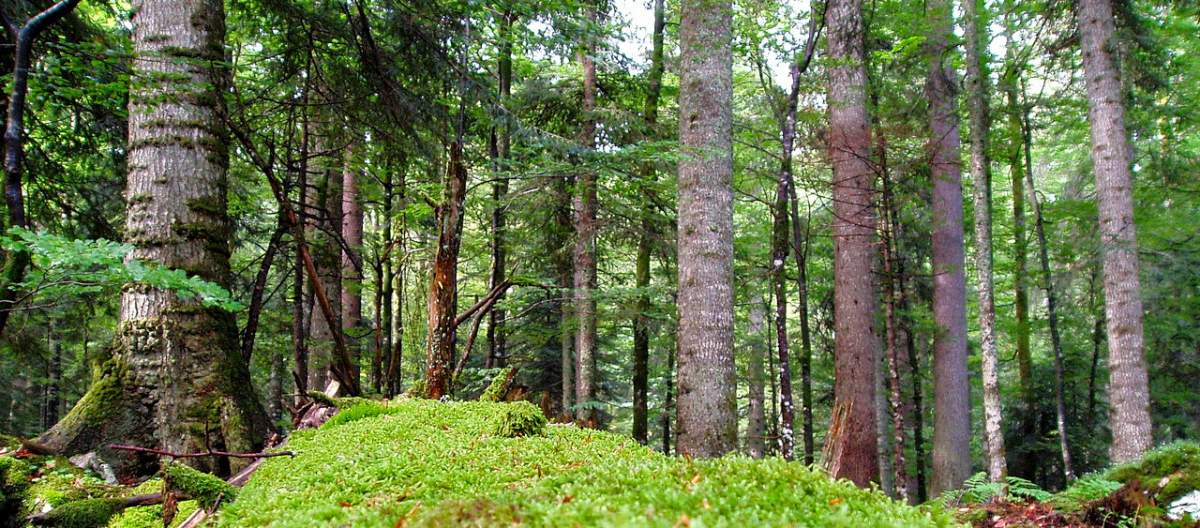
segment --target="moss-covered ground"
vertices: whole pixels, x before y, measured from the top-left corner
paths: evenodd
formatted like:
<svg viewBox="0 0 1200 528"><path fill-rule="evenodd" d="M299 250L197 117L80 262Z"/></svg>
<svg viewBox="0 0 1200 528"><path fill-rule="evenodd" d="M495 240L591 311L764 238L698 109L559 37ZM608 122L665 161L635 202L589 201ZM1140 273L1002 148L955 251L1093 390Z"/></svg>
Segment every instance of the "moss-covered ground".
<svg viewBox="0 0 1200 528"><path fill-rule="evenodd" d="M238 495L237 501L222 508L215 522L224 527L263 526L288 527L333 526L378 527L409 526L809 526L813 527L948 526L954 523L942 510L912 508L795 463L734 457L702 461L662 456L624 436L561 425L547 425L534 407L526 403L443 402L403 399L388 403L363 403L347 408L318 429L293 433L286 448L297 453L296 458L270 458Z"/></svg>

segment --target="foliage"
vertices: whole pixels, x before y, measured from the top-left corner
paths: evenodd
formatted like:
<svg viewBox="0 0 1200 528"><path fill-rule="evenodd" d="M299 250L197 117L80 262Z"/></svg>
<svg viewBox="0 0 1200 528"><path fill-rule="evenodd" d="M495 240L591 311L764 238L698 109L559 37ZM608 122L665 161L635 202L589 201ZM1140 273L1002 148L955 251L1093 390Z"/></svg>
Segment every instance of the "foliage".
<svg viewBox="0 0 1200 528"><path fill-rule="evenodd" d="M1070 487L1054 495L1050 500L1057 510L1070 512L1079 510L1083 505L1089 502L1101 499L1110 495L1122 487L1122 483L1107 479L1100 475L1088 475L1073 482Z"/></svg>
<svg viewBox="0 0 1200 528"><path fill-rule="evenodd" d="M1008 476L1003 483L990 481L985 471L973 475L964 482L962 489L948 491L936 500L943 505L957 504L981 504L1004 496L1019 500L1045 501L1051 498L1052 494L1044 490L1029 480L1013 476Z"/></svg>
<svg viewBox="0 0 1200 528"><path fill-rule="evenodd" d="M180 270L167 268L150 262L128 257L133 245L104 240L74 239L48 233L31 231L20 227L11 227L6 236L0 237L0 247L7 251L23 251L31 253L33 267L18 288L45 302L51 302L104 292L111 293L130 283L138 283L174 292L182 298L197 298L207 306L232 311L239 311L242 307L225 288Z"/></svg>
<svg viewBox="0 0 1200 528"><path fill-rule="evenodd" d="M735 456L716 460L698 461L664 457L620 435L559 425L548 426L544 435L508 439L491 433L496 421L516 405L478 402L439 402L415 398L373 408L373 415L294 434L287 447L299 453L294 459L270 458L242 490L239 500L218 512L217 526L311 526L315 525L392 526L499 525L517 521L526 526L615 526L632 525L669 526L688 522L701 525L939 526L953 524L939 508L920 510L890 500L877 492L859 489L847 482L831 480L820 471L780 460L755 461Z"/></svg>

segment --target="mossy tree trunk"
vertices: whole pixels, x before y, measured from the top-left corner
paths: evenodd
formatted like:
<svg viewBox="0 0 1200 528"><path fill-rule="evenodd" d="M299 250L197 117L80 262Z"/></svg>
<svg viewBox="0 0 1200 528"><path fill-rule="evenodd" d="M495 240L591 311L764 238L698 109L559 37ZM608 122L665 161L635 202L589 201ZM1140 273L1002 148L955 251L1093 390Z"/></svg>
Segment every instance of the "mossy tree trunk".
<svg viewBox="0 0 1200 528"><path fill-rule="evenodd" d="M130 99L126 239L135 247L128 258L155 262L224 285L229 285L230 226L226 202L228 153L221 114L224 110L220 92L229 80L223 64L224 16L220 0L159 0L134 3L135 86ZM65 454L97 450L124 477L157 470L157 459L109 450L108 444L125 443L182 452L222 449L229 451L254 451L260 449L270 426L240 353L234 316L163 290L135 284L126 287L121 297L118 328L111 352L100 368L90 390L65 418L38 440ZM197 458L191 462L205 470L227 473L242 462Z"/></svg>

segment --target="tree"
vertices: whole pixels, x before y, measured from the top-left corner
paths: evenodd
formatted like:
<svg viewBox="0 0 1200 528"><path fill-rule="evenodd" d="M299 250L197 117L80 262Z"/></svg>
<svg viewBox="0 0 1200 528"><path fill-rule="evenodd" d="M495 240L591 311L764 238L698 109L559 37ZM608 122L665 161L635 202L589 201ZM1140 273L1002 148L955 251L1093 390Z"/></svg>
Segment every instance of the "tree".
<svg viewBox="0 0 1200 528"><path fill-rule="evenodd" d="M1103 262L1110 373L1109 391L1111 428L1113 439L1109 456L1118 463L1134 460L1152 446L1152 428L1149 406L1148 376L1143 347L1143 311L1140 289L1136 229L1133 218L1131 150L1126 133L1121 81L1114 57L1115 52L1113 6L1109 0L1081 0L1077 10L1088 100L1093 162L1095 172Z"/></svg>
<svg viewBox="0 0 1200 528"><path fill-rule="evenodd" d="M640 232L637 249L635 285L639 291L634 319L633 403L634 411L632 434L635 439L644 444L648 441L648 397L650 321L651 298L647 290L650 286L650 263L654 231L654 220L652 214L653 201L649 194L657 177L655 167L648 163L641 169L644 182ZM664 0L654 0L654 25L652 39L651 64L648 73L648 89L643 112L643 119L650 138L655 136L664 69L664 49L665 13Z"/></svg>
<svg viewBox="0 0 1200 528"><path fill-rule="evenodd" d="M229 84L224 61L224 15L221 2L165 0L135 4L133 18L135 53L133 67L140 80L130 98L126 240L135 247L129 258L148 260L223 285L229 285L229 220L226 200L228 155L221 89ZM152 446L175 452L194 452L217 446L229 451L257 451L266 440L269 424L241 356L233 314L152 286L133 284L121 294L121 315L110 356L105 359L90 390L60 422L38 439L59 453L99 452L123 476L148 473L157 469L157 460L111 450L112 443ZM209 470L226 473L245 462L203 459L189 461Z"/></svg>
<svg viewBox="0 0 1200 528"><path fill-rule="evenodd" d="M359 187L358 170L354 158L354 143L350 143L344 152L341 188L341 212L340 232L344 246L341 252L341 276L343 280L341 287L341 313L342 330L352 340L351 351L354 362L353 374L357 377L359 369L362 346L353 335L362 325L362 292L363 288L362 255L364 219Z"/></svg>
<svg viewBox="0 0 1200 528"><path fill-rule="evenodd" d="M988 133L990 124L988 92L988 77L986 63L987 28L986 5L980 0L964 0L964 25L968 96L970 149L970 169L973 179L975 261L979 306L980 350L982 361L985 454L989 478L994 482L1004 482L1007 472L1004 443L1002 406L999 388L999 363L995 331L995 306L993 285L991 179Z"/></svg>
<svg viewBox="0 0 1200 528"><path fill-rule="evenodd" d="M574 314L577 321L575 343L575 390L576 420L588 427L597 427L597 415L594 405L596 385L597 322L595 292L597 285L596 254L597 222L597 174L593 168L582 168L577 179L578 188L573 201L575 231L573 291L574 301ZM596 100L595 44L591 35L586 35L584 45L579 52L579 60L583 74L582 85L582 122L578 137L585 156L595 150L596 123L594 115ZM597 15L595 6L588 5L588 16L594 20Z"/></svg>
<svg viewBox="0 0 1200 528"><path fill-rule="evenodd" d="M833 167L834 300L835 360L834 422L826 448L832 455L827 461L835 477L848 479L863 487L878 479L875 408L875 372L878 355L878 338L875 323L877 301L873 277L873 267L877 253L875 246L872 195L873 168L870 159L870 130L866 99L866 80L864 30L861 0L830 0L826 6L827 45L828 49L829 153Z"/></svg>
<svg viewBox="0 0 1200 528"><path fill-rule="evenodd" d="M735 449L737 432L733 332L732 51L732 4L724 0L688 0L681 5L680 40L680 152L678 183L679 330L677 424L679 453L695 457L716 457Z"/></svg>
<svg viewBox="0 0 1200 528"><path fill-rule="evenodd" d="M506 171L512 143L512 118L507 107L511 97L512 73L512 26L516 16L509 7L500 14L500 21L497 66L498 111L496 117L501 121L493 128L491 144L494 170L497 174L493 185L492 236L492 267L489 280L489 289L495 288L507 279L507 246L505 240L507 226L506 203L509 186ZM501 366L506 354L506 339L503 325L505 316L503 309L497 308L488 313L487 346L488 352L485 367Z"/></svg>
<svg viewBox="0 0 1200 528"><path fill-rule="evenodd" d="M938 327L934 344L934 434L932 491L935 495L959 487L970 475L970 405L967 369L966 306L964 263L964 241L958 119L956 100L957 76L951 62L949 38L952 33L952 3L944 0L927 4L930 25L928 43L929 70L926 87L930 106L930 159L933 184L932 203L933 240L932 249L934 320Z"/></svg>

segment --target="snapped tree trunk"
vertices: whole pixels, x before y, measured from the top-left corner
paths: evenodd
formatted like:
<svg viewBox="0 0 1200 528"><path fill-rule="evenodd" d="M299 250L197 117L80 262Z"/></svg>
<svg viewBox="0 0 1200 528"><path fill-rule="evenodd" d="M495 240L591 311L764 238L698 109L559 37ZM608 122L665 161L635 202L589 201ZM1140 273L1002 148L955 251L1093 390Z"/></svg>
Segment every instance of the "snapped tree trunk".
<svg viewBox="0 0 1200 528"><path fill-rule="evenodd" d="M846 478L863 487L878 480L875 405L875 376L878 342L875 320L877 301L872 268L876 257L872 208L872 181L875 173L870 160L870 131L867 107L864 31L861 0L829 0L826 9L828 55L832 63L828 70L829 121L829 153L833 167L833 201L834 272L835 378L834 415L842 417L835 435L833 430L825 442L834 459L827 460L836 478Z"/></svg>
<svg viewBox="0 0 1200 528"><path fill-rule="evenodd" d="M154 262L228 287L230 283L229 252L230 225L226 201L228 156L222 92L230 80L224 62L224 15L221 1L160 0L133 4L134 75L142 81L130 96L126 240L135 247L128 258ZM108 446L115 443L152 446L175 452L197 452L211 448L237 452L259 451L271 427L242 360L234 315L147 285L133 284L122 290L117 331L111 353L88 392L67 416L38 440L56 451L69 454L97 450L123 477L154 472L157 458L115 451ZM188 461L206 470L227 474L245 462L197 457Z"/></svg>
<svg viewBox="0 0 1200 528"><path fill-rule="evenodd" d="M1103 262L1110 375L1109 389L1110 423L1113 439L1109 456L1115 464L1139 458L1153 443L1147 369L1144 355L1143 312L1140 290L1136 232L1133 215L1131 152L1124 121L1124 107L1120 75L1113 55L1116 47L1112 4L1110 0L1081 0L1077 9L1089 107L1093 164L1095 172Z"/></svg>
<svg viewBox="0 0 1200 528"><path fill-rule="evenodd" d="M696 457L718 457L736 448L737 418L735 397L736 381L733 349L732 64L732 4L726 0L687 0L681 5L680 40L680 91L679 98L681 158L678 163L679 358L678 362L679 390L677 416L679 453Z"/></svg>
<svg viewBox="0 0 1200 528"><path fill-rule="evenodd" d="M1004 482L1007 475L1003 430L1002 404L999 389L999 363L995 330L995 306L993 282L991 178L988 144L988 132L990 124L986 57L987 27L986 4L980 0L965 0L963 5L968 96L970 151L970 169L973 179L975 263L979 305L980 342L982 369L985 456L989 479L994 482Z"/></svg>

